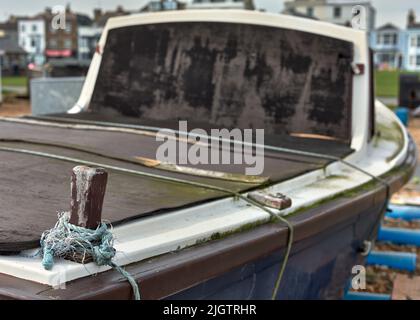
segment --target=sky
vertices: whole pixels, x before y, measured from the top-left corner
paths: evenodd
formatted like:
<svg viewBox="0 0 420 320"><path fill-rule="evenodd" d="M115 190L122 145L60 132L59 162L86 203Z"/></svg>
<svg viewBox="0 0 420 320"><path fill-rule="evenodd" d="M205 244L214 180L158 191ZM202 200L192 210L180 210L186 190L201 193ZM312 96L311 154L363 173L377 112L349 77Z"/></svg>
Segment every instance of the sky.
<svg viewBox="0 0 420 320"><path fill-rule="evenodd" d="M92 15L93 8L98 7L108 10L115 9L117 5L122 5L125 9L137 10L149 0L0 0L0 21L5 21L10 14L19 15L30 15L41 12L47 6L52 7L58 5L65 5L69 2L72 9L77 12L85 13ZM406 26L406 17L409 9L415 9L420 22L420 0L372 0L373 5L377 10L376 25L380 26L386 23L391 22L402 28ZM264 9L270 12L280 12L283 8L284 0L253 0L258 9ZM357 0L349 0L357 3Z"/></svg>

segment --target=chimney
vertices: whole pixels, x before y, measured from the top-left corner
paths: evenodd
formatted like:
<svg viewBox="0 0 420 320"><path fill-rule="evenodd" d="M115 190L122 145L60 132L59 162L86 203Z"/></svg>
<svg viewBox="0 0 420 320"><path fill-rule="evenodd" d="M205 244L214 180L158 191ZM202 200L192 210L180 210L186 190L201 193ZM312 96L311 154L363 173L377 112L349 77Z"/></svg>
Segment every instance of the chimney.
<svg viewBox="0 0 420 320"><path fill-rule="evenodd" d="M413 26L416 22L416 17L415 13L413 9L411 9L408 14L408 20L407 25L408 27Z"/></svg>
<svg viewBox="0 0 420 320"><path fill-rule="evenodd" d="M102 10L100 8L96 8L95 10L94 8L94 21L96 22L100 21L99 20L102 16Z"/></svg>
<svg viewBox="0 0 420 320"><path fill-rule="evenodd" d="M120 5L118 6L117 7L116 12L118 13L122 13L120 14L124 13L124 10L122 6Z"/></svg>
<svg viewBox="0 0 420 320"><path fill-rule="evenodd" d="M252 0L245 0L244 3L245 9L248 10L255 10L255 8L254 1Z"/></svg>

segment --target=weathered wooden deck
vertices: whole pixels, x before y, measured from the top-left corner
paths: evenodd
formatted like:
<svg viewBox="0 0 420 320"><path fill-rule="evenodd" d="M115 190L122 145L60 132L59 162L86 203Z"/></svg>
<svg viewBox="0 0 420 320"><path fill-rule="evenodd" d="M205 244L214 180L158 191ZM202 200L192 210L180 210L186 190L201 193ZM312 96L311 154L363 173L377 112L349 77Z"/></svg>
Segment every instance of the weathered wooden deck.
<svg viewBox="0 0 420 320"><path fill-rule="evenodd" d="M2 150L0 154L0 220L0 252L16 251L36 247L42 232L56 224L57 212L69 210L71 168L80 163L53 159L46 157L7 151ZM62 128L39 125L15 123L0 121L0 147L35 151L134 170L217 186L236 191L243 191L257 187L259 184L221 180L165 171L136 164L134 160L137 156L154 159L159 142L153 137L134 134L101 130L86 130ZM221 192L158 180L145 177L111 170L103 210L103 218L115 224L218 198L229 196ZM313 158L273 152L265 154L265 167L263 175L270 178L269 183L279 182L309 171L323 167L328 161ZM198 165L199 169L218 170L230 173L244 173L244 165ZM332 154L352 151L340 145L330 142L333 147L329 149ZM307 150L317 151L317 146L326 144L323 142L317 143L313 140L312 148ZM305 139L299 139L304 143L311 146Z"/></svg>

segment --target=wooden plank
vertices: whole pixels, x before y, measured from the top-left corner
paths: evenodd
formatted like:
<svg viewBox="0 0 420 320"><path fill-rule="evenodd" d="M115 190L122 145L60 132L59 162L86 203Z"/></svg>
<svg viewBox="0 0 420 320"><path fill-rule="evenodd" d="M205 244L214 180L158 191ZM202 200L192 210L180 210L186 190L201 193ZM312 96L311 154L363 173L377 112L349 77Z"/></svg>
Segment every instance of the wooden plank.
<svg viewBox="0 0 420 320"><path fill-rule="evenodd" d="M57 220L57 213L68 209L69 175L75 164L63 161L29 155L2 151L0 155L2 160L0 164L0 239L0 252L18 251L38 247L41 233L53 226ZM115 166L218 186L237 191L246 191L251 185L201 177L197 177L159 170L109 158L107 155L130 157L138 156L151 157L155 156L157 144L154 138L125 133L66 129L14 123L0 122L0 139L34 139L51 143L64 144L63 147L34 144L29 142L0 142L0 146L25 149L71 157ZM112 171L110 174L103 206L102 218L111 222L114 226L127 221L226 196L226 194L214 191L200 189ZM268 174L273 182L283 180L325 166L326 161L318 161L311 158L278 153L272 156L266 155L264 175ZM244 173L243 165L203 165L198 168L220 171ZM99 151L103 156L95 155L65 147L65 145L74 145Z"/></svg>
<svg viewBox="0 0 420 320"><path fill-rule="evenodd" d="M102 209L108 176L107 172L101 168L92 168L85 166L78 166L73 168L71 180L71 198L70 223L82 227L92 229L96 229L101 222Z"/></svg>
<svg viewBox="0 0 420 320"><path fill-rule="evenodd" d="M66 162L38 157L7 152L1 152L0 175L0 252L17 251L38 247L41 233L53 227L57 220L57 212L68 210L69 206L69 178L74 165ZM113 171L110 174L103 206L102 217L114 226L133 219L185 206L190 204L220 197L225 195L219 192L202 190L188 186L178 185ZM73 154L77 156L84 156L79 154ZM118 165L118 162L112 163Z"/></svg>

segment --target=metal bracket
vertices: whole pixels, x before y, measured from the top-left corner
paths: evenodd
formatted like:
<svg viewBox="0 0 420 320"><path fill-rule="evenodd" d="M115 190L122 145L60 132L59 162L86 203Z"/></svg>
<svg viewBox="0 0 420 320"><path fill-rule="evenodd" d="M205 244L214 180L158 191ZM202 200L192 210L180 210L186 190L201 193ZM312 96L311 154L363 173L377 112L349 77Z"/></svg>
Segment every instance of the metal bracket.
<svg viewBox="0 0 420 320"><path fill-rule="evenodd" d="M102 56L103 51L100 44L99 43L96 45L95 52Z"/></svg>
<svg viewBox="0 0 420 320"><path fill-rule="evenodd" d="M352 62L351 64L352 70L355 75L363 75L365 72L365 64Z"/></svg>
<svg viewBox="0 0 420 320"><path fill-rule="evenodd" d="M361 248L361 255L364 256L368 256L369 254L372 250L373 246L373 241L364 240L363 245Z"/></svg>
<svg viewBox="0 0 420 320"><path fill-rule="evenodd" d="M285 195L281 193L272 194L266 193L259 191L256 191L248 193L248 198L265 206L276 209L281 210L291 207L292 203L291 199Z"/></svg>

